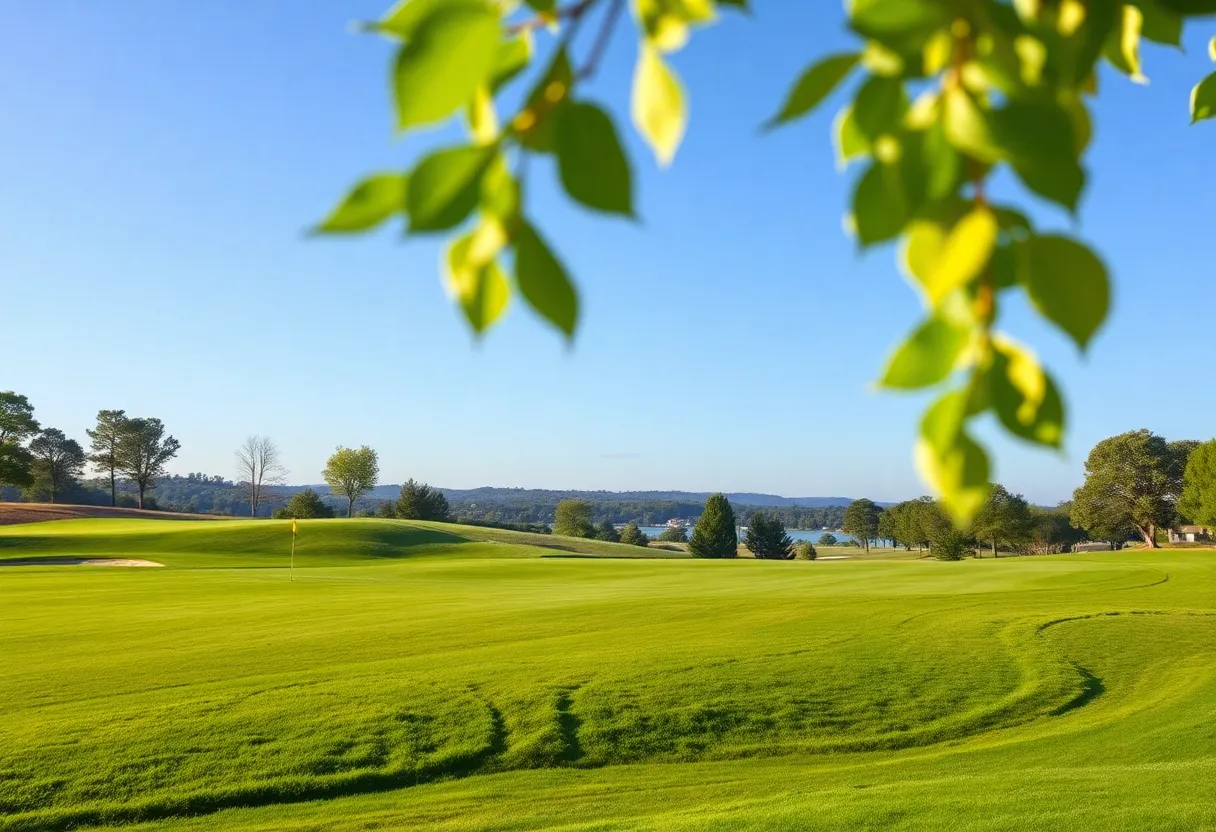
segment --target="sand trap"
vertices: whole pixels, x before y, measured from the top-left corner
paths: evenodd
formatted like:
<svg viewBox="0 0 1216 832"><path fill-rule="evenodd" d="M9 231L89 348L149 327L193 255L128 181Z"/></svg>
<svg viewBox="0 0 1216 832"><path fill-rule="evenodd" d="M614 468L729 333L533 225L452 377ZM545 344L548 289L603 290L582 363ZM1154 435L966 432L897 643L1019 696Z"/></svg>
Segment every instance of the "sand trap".
<svg viewBox="0 0 1216 832"><path fill-rule="evenodd" d="M164 567L162 563L139 559L112 558L92 559L46 557L47 558L32 558L13 560L0 560L0 567L7 566L97 566L120 567Z"/></svg>
<svg viewBox="0 0 1216 832"><path fill-rule="evenodd" d="M833 560L840 560L851 559L851 556L820 556L815 559L824 561Z"/></svg>

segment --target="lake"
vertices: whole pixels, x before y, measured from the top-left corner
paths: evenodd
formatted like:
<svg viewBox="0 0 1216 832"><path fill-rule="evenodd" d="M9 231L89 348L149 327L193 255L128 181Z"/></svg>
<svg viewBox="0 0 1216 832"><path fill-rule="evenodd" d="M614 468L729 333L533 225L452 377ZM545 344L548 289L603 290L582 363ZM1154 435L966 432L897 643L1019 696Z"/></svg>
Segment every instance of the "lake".
<svg viewBox="0 0 1216 832"><path fill-rule="evenodd" d="M852 542L853 538L846 533L834 531L812 530L800 530L790 529L786 531L795 542L808 541L818 544L822 536L829 533L833 534L839 541ZM658 537L665 530L666 526L643 526L641 530L653 539ZM691 526L688 531L691 536ZM739 537L741 541L744 533Z"/></svg>

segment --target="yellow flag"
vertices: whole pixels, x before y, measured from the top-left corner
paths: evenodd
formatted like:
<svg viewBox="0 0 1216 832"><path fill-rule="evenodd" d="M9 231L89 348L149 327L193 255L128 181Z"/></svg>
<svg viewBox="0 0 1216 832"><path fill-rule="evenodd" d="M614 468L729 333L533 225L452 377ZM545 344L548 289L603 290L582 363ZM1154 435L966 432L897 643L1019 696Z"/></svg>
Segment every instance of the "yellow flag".
<svg viewBox="0 0 1216 832"><path fill-rule="evenodd" d="M297 533L297 527L296 520L294 517L291 522L291 530L294 537Z"/></svg>

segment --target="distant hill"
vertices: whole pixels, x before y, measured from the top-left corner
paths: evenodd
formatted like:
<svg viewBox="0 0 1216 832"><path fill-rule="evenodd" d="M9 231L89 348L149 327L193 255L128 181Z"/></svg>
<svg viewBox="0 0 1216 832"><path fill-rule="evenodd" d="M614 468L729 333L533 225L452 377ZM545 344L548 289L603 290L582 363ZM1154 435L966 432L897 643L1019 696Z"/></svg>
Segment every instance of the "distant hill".
<svg viewBox="0 0 1216 832"><path fill-rule="evenodd" d="M582 499L598 503L617 502L655 502L704 503L713 492L660 491L618 491L562 489L528 489L485 486L471 489L439 488L451 503L475 503L479 501L510 504L545 503L567 499ZM809 507L847 506L854 500L850 497L788 497L770 494L747 492L728 492L727 497L733 504L757 507ZM378 485L366 498L375 500L395 499L400 492L400 484ZM330 492L324 483L305 486L287 486L280 489L291 492L311 488L324 496Z"/></svg>

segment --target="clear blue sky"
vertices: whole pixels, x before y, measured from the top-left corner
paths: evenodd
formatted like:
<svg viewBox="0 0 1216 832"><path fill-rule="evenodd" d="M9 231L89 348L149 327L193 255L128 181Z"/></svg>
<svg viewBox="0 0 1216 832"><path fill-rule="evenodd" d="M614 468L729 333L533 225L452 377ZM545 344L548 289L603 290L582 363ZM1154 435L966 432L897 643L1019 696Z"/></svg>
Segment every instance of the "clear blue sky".
<svg viewBox="0 0 1216 832"><path fill-rule="evenodd" d="M847 46L838 3L758 0L754 19L730 15L674 59L692 94L691 131L671 171L659 172L631 131L642 224L603 220L563 202L552 188L537 188L533 212L580 281L586 312L573 350L518 304L481 344L474 343L439 284L439 240L403 243L394 232L349 240L307 240L303 233L362 172L409 163L444 133L398 141L390 133L387 43L348 32L349 21L376 17L387 3L76 1L0 3L0 278L5 322L0 387L29 394L42 420L81 439L99 407L162 417L184 446L173 470L233 474L232 449L248 433L268 433L281 444L294 482L317 481L326 455L338 444L377 447L386 483L412 476L445 486L720 489L900 499L921 493L910 452L922 399L870 393L867 385L919 311L887 248L860 258L840 228L849 182L834 169L828 129L838 101L807 122L764 138L756 130L812 56ZM1216 216L1216 127L1187 127L1188 90L1210 67L1198 29L1189 32L1187 54L1150 49L1148 88L1104 76L1088 189L1077 230L1106 253L1118 286L1114 314L1087 360L1014 303L1006 326L1036 346L1067 388L1071 418L1067 452L1060 456L997 440L998 478L1039 502L1064 499L1078 482L1087 449L1105 435L1144 426L1175 439L1214 434L1212 218ZM635 44L622 28L589 94L624 113ZM1042 208L1039 220L1069 228L1071 220ZM711 395L702 378L730 384Z"/></svg>

